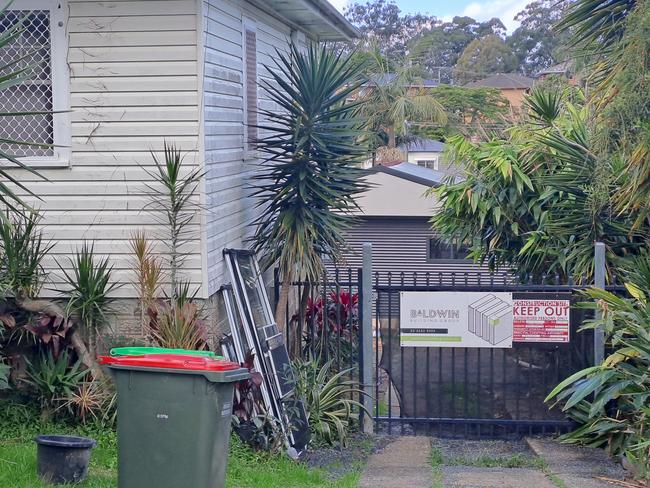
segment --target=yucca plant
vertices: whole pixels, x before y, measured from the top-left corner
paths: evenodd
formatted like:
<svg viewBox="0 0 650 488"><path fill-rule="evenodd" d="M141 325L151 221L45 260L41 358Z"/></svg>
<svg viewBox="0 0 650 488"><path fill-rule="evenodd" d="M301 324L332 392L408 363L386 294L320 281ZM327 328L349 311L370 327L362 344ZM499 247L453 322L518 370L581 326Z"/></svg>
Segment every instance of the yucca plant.
<svg viewBox="0 0 650 488"><path fill-rule="evenodd" d="M291 45L288 53L278 51L275 66L267 66L271 79L262 79L262 87L276 108L259 110L264 122L258 127L262 135L255 144L264 161L255 178L255 194L258 198L259 218L254 222L255 232L252 242L253 249L260 254L263 267L267 268L276 263L279 268L282 285L276 313L277 324L284 325L290 282L297 278L313 282L323 270L323 256L337 260L344 242L343 233L353 220L350 213L356 206L355 197L368 187L359 179L363 175L360 164L368 152L361 143L364 121L359 115L359 104L347 102L361 85L357 65L349 56L324 46L311 44L305 51Z"/></svg>
<svg viewBox="0 0 650 488"><path fill-rule="evenodd" d="M36 296L41 287L44 275L42 260L53 246L45 242L38 226L40 218L37 213L27 210L17 210L7 214L6 218L0 220L0 282L4 292L4 296L10 295L32 297Z"/></svg>
<svg viewBox="0 0 650 488"><path fill-rule="evenodd" d="M612 351L602 364L587 368L571 376L558 385L548 396L546 400L560 406L562 410L579 423L580 427L562 437L565 442L607 447L611 454L626 457L629 463L635 463L638 475L650 481L650 271L650 255L646 254L634 259L628 267L628 282L626 286L631 298L624 298L600 289L591 289L584 292L592 301L581 305L586 308L600 311L603 317L587 323L586 328L603 327Z"/></svg>
<svg viewBox="0 0 650 488"><path fill-rule="evenodd" d="M69 298L66 307L66 313L70 316L78 316L81 324L88 338L90 350L95 352L96 346L96 341L99 330L108 323L106 315L109 306L113 299L110 297L110 293L119 287L119 283L111 282L111 277L113 266L109 264L109 257L99 258L94 251L94 246L84 243L80 249L76 251L73 257L68 258L72 269L68 271L59 264L60 269L70 289L60 292Z"/></svg>
<svg viewBox="0 0 650 488"><path fill-rule="evenodd" d="M362 409L370 415L362 404L353 398L359 398L365 394L358 386L357 382L345 379L351 374L351 369L336 372L332 372L332 360L323 364L314 360L297 360L292 363L295 379L295 395L304 401L311 430L316 437L330 444L338 441L342 446L346 445L350 431L355 428L355 422L359 417L359 413Z"/></svg>
<svg viewBox="0 0 650 488"><path fill-rule="evenodd" d="M191 227L200 209L197 192L199 183L204 174L202 168L192 168L185 164L182 153L175 145L164 142L163 159L159 159L154 152L151 153L156 169L152 171L145 170L154 182L146 185L149 195L150 201L147 207L166 229L165 235L160 236L162 243L167 246L169 259L168 263L171 293L175 293L181 287L181 280L179 274L183 263L188 254L182 247L195 237Z"/></svg>

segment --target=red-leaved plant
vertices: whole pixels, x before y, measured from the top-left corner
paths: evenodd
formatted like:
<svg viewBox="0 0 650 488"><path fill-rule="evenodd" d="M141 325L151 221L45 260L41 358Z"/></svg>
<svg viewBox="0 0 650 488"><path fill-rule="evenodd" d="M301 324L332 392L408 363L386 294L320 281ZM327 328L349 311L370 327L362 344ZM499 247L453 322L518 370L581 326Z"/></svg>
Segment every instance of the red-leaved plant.
<svg viewBox="0 0 650 488"><path fill-rule="evenodd" d="M355 362L358 354L358 336L359 330L358 311L358 294L352 294L346 291L328 293L325 300L321 295L315 300L309 299L303 316L303 354L306 359L310 353L319 357L324 361L332 360L334 367L346 367ZM297 327L300 323L300 316L297 312L292 318L292 324Z"/></svg>

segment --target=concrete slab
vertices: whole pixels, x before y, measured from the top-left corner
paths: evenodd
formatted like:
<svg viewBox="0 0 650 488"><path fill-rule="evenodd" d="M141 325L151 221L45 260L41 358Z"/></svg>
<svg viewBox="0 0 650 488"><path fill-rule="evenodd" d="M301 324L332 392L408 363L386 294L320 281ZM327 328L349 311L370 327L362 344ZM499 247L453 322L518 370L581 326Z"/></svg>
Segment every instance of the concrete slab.
<svg viewBox="0 0 650 488"><path fill-rule="evenodd" d="M432 469L430 461L431 445L430 439L425 437L400 437L370 458L367 464L359 484L359 488L403 488L407 487L420 488L430 488L433 483Z"/></svg>
<svg viewBox="0 0 650 488"><path fill-rule="evenodd" d="M538 470L527 468L488 468L465 466L442 466L442 475L441 486L445 488L556 488L554 484L546 477L544 473Z"/></svg>
<svg viewBox="0 0 650 488"><path fill-rule="evenodd" d="M610 458L604 450L564 444L556 440L547 438L526 438L526 442L533 451L546 462L548 467L547 471L553 474L571 488L611 488L612 484L595 477L604 477L617 480L625 480L627 473L621 466Z"/></svg>

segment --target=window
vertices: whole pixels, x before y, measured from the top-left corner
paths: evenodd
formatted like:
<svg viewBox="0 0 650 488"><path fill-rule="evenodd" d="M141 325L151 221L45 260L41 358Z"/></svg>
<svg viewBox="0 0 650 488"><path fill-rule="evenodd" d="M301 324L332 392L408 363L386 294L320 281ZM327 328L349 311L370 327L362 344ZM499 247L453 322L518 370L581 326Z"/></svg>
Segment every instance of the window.
<svg viewBox="0 0 650 488"><path fill-rule="evenodd" d="M244 79L245 141L246 151L253 151L255 148L255 140L257 139L258 111L258 92L257 57L257 50L256 27L254 22L244 18L243 27L244 42L243 51Z"/></svg>
<svg viewBox="0 0 650 488"><path fill-rule="evenodd" d="M23 22L23 31L12 43L0 50L0 63L4 66L11 64L11 70L31 68L31 76L20 83L0 91L0 112L44 112L68 110L67 68L65 46L65 27L62 5L46 0L18 0L11 3L11 8L0 14L0 31L5 31L18 23ZM2 150L19 158L27 164L54 164L67 163L68 153L69 140L68 116L65 112L0 118L0 131L4 138L16 141L26 141L58 146L54 147L28 146L10 143L0 144Z"/></svg>
<svg viewBox="0 0 650 488"><path fill-rule="evenodd" d="M427 260L430 261L438 261L459 260L466 259L469 253L469 248L466 246L455 241L451 242L442 239L438 237L432 237L428 239Z"/></svg>
<svg viewBox="0 0 650 488"><path fill-rule="evenodd" d="M427 168L429 169L438 170L438 159L437 157L435 158L418 160L416 161L418 165L418 166Z"/></svg>

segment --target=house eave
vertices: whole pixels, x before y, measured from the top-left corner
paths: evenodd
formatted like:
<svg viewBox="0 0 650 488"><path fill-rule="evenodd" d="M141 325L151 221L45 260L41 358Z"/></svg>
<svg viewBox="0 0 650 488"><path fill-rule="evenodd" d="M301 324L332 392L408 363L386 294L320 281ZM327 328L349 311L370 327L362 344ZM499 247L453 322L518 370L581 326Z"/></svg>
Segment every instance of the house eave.
<svg viewBox="0 0 650 488"><path fill-rule="evenodd" d="M359 37L360 33L338 10L326 0L249 0L252 4L274 16L280 18L293 27L304 31L317 41L348 41Z"/></svg>

